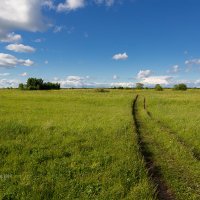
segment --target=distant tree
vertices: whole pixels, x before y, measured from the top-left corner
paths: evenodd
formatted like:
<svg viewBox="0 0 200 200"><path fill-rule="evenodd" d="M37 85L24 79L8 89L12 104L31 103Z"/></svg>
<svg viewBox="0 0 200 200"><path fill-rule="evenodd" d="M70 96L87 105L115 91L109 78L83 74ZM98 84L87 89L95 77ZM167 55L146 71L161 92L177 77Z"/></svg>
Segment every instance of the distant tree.
<svg viewBox="0 0 200 200"><path fill-rule="evenodd" d="M163 87L159 84L156 84L155 86L155 90L158 91L163 91Z"/></svg>
<svg viewBox="0 0 200 200"><path fill-rule="evenodd" d="M143 89L144 88L144 84L140 83L136 83L136 89Z"/></svg>
<svg viewBox="0 0 200 200"><path fill-rule="evenodd" d="M20 83L18 87L19 89L24 90L25 88L24 84L22 83Z"/></svg>
<svg viewBox="0 0 200 200"><path fill-rule="evenodd" d="M180 90L184 91L187 90L187 85L183 83L175 85L174 85L173 89L176 90Z"/></svg>
<svg viewBox="0 0 200 200"><path fill-rule="evenodd" d="M41 90L43 85L43 80L42 79L32 78L28 78L27 83L27 89L32 90Z"/></svg>
<svg viewBox="0 0 200 200"><path fill-rule="evenodd" d="M94 90L97 92L104 93L105 92L109 92L109 90L107 90L104 88L98 88Z"/></svg>
<svg viewBox="0 0 200 200"><path fill-rule="evenodd" d="M58 83L45 82L41 79L33 78L28 78L27 83L28 84L24 84L20 83L18 88L22 90L22 89L31 90L47 90L56 89L54 90L60 89L60 84Z"/></svg>

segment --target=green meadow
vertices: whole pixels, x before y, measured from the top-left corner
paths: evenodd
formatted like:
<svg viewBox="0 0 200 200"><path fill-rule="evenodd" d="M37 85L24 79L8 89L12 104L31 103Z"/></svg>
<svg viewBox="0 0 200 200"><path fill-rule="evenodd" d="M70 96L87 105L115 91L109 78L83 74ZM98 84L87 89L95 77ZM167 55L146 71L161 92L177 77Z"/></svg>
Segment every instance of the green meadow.
<svg viewBox="0 0 200 200"><path fill-rule="evenodd" d="M102 92L94 89L46 91L24 91L14 90L0 90L0 199L11 199L45 200L54 199L122 199L145 200L161 199L160 195L164 195L163 199L170 199L166 197L170 195L172 199L200 199L200 114L200 90L174 91L167 89L163 91L145 90L109 90ZM133 102L137 94L138 98L133 108ZM155 169L152 175L150 169L153 165Z"/></svg>

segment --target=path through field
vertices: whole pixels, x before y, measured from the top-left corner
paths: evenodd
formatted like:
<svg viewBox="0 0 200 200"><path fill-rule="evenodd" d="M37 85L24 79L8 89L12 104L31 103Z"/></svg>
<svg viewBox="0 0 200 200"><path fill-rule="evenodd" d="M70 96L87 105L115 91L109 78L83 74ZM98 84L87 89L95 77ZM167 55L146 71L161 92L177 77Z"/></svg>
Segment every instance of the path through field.
<svg viewBox="0 0 200 200"><path fill-rule="evenodd" d="M163 121L154 117L154 114L148 104L148 100L145 96L137 95L133 101L132 112L134 123L136 128L138 143L142 155L145 162L148 173L150 178L154 184L157 188L157 199L179 199L183 200L188 199L200 199L200 176L199 149L196 147L192 147L187 141L183 139L179 133L171 128Z"/></svg>
<svg viewBox="0 0 200 200"><path fill-rule="evenodd" d="M162 177L162 175L158 167L156 166L152 157L152 153L148 148L148 144L145 143L143 139L143 136L141 132L140 126L140 122L137 115L137 102L139 98L139 95L137 95L133 101L132 112L134 122L136 129L138 139L138 143L140 150L141 153L144 159L147 170L150 178L153 182L157 188L157 198L160 200L169 200L174 199L172 194L167 185L164 181ZM145 97L144 100L144 109L146 109L145 101Z"/></svg>

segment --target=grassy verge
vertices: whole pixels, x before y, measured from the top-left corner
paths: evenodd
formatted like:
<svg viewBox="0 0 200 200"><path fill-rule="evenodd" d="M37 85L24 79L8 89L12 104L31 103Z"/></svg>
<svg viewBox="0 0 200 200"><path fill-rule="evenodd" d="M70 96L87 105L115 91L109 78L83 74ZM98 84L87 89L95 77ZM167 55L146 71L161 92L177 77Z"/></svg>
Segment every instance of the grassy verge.
<svg viewBox="0 0 200 200"><path fill-rule="evenodd" d="M167 184L171 191L177 199L183 200L188 199L200 199L200 189L199 185L200 181L200 164L198 160L194 158L193 154L188 150L188 148L177 140L177 137L169 133L168 129L167 129L157 122L158 120L152 119L143 108L143 96L140 97L138 104L138 120L140 121L140 125L143 139L148 146L149 152L152 152L152 157L156 166L158 170L162 175L164 180ZM159 113L159 111L155 112L155 107L159 105L160 99L155 98L163 98L166 106L168 100L169 105L172 100L164 98L163 96L167 97L165 92L164 94L151 93L151 97L148 104L148 108L154 116L154 113ZM176 113L177 109L173 110L174 107L169 110L177 117L173 119L175 124L177 122L179 117L177 111ZM159 116L164 115L164 111L166 108L160 107L160 112ZM179 106L175 104L175 109ZM186 117L183 112L182 117ZM149 96L148 92L145 96ZM161 100L160 104L164 104ZM175 99L177 97L173 94ZM181 132L177 133L181 135ZM153 98L154 102L151 101ZM165 117L163 117L160 120L161 120ZM154 103L157 102L158 104Z"/></svg>

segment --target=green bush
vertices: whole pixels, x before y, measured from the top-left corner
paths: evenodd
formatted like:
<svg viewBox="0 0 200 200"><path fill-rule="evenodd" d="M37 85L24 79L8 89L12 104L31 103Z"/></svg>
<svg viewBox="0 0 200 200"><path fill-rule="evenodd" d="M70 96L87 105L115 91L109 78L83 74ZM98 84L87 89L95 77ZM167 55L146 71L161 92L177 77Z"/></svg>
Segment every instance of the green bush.
<svg viewBox="0 0 200 200"><path fill-rule="evenodd" d="M99 92L103 92L101 93L105 92L109 92L109 91L103 88L98 88L94 91Z"/></svg>
<svg viewBox="0 0 200 200"><path fill-rule="evenodd" d="M173 89L176 90L180 90L184 91L187 90L187 85L183 83L175 85L174 85Z"/></svg>
<svg viewBox="0 0 200 200"><path fill-rule="evenodd" d="M25 88L24 89L24 84L20 83L18 87L19 89L24 90Z"/></svg>
<svg viewBox="0 0 200 200"><path fill-rule="evenodd" d="M144 89L144 84L142 83L136 83L136 89Z"/></svg>
<svg viewBox="0 0 200 200"><path fill-rule="evenodd" d="M163 91L163 87L159 84L156 84L155 86L155 90L158 91Z"/></svg>
<svg viewBox="0 0 200 200"><path fill-rule="evenodd" d="M53 90L60 89L60 84L58 83L45 82L41 79L34 78L30 78L26 81L28 82L25 84L20 83L18 87L19 89L24 90L48 90L55 89Z"/></svg>

